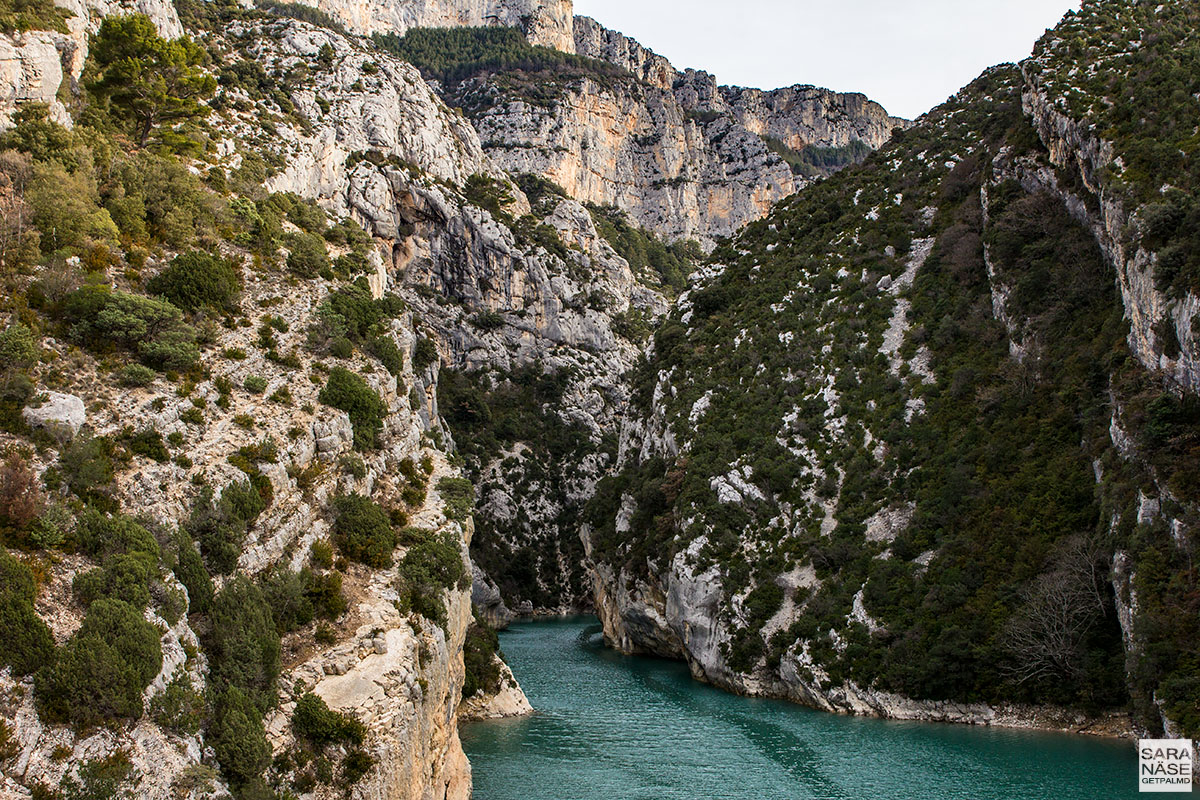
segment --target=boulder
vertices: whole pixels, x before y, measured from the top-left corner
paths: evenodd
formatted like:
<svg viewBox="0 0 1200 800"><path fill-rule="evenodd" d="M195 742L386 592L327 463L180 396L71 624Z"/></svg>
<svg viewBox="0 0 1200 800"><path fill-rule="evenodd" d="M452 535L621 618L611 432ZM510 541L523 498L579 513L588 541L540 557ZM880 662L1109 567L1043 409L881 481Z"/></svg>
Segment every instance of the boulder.
<svg viewBox="0 0 1200 800"><path fill-rule="evenodd" d="M82 399L73 395L51 391L47 393L48 399L36 407L25 407L22 412L22 418L29 427L46 430L57 435L73 436L77 434L86 421L86 411Z"/></svg>

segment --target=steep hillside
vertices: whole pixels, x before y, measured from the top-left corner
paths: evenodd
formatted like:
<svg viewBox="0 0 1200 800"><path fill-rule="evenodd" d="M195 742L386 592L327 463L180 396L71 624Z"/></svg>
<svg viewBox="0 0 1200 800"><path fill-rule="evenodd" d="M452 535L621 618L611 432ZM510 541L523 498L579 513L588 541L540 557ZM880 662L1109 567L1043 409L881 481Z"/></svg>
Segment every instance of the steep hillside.
<svg viewBox="0 0 1200 800"><path fill-rule="evenodd" d="M622 431L619 474L602 482L589 512L596 601L609 639L617 648L686 658L696 676L747 693L787 696L823 708L897 716L1086 724L1068 714L1048 719L1047 704L1097 713L1130 707L1143 730L1196 731L1194 574L1189 553L1197 512L1196 302L1184 245L1195 228L1186 199L1192 172L1195 16L1193 5L1091 2L1041 41L1031 61L992 70L869 159L797 194L721 248L655 334L650 356L637 370L632 393L641 415Z"/></svg>
<svg viewBox="0 0 1200 800"><path fill-rule="evenodd" d="M439 327L397 293L408 291L388 273L405 240L373 240L360 223L382 185L421 197L448 249L467 238L454 215L487 226L486 212L468 213L463 191L490 170L472 127L440 103L414 69L334 30L230 5L181 5L185 39L142 16L91 16L90 56L77 72L42 76L59 105L20 103L0 141L4 302L0 493L0 796L269 797L467 797L471 775L457 738L457 707L470 694L473 714L488 714L487 696L498 691L519 711L520 692L495 656L495 642L472 620L470 560L473 497L438 411ZM170 82L145 82L171 62ZM326 199L324 209L296 192Z"/></svg>

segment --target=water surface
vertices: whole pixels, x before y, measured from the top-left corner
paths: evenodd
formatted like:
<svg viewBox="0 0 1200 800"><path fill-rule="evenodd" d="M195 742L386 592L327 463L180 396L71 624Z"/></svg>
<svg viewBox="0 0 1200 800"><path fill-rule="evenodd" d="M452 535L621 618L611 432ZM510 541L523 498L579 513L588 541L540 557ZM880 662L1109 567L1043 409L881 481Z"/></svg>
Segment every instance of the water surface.
<svg viewBox="0 0 1200 800"><path fill-rule="evenodd" d="M623 656L603 647L594 616L518 623L499 635L502 649L537 713L528 718L474 723L462 727L462 740L473 767L476 800L757 800L827 798L854 800L1117 800L1137 796L1134 743L1081 736L943 724L900 722L842 716L809 710L786 702L738 697L692 680L684 664L664 660Z"/></svg>

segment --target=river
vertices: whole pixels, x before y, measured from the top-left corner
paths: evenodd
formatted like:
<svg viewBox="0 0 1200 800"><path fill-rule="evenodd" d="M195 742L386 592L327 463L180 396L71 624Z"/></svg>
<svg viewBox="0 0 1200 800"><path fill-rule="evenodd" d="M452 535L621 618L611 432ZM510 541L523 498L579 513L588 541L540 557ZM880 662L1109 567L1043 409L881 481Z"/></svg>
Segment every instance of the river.
<svg viewBox="0 0 1200 800"><path fill-rule="evenodd" d="M502 651L537 712L528 718L464 724L461 737L473 767L476 800L740 800L801 800L806 798L861 800L1118 800L1137 796L1134 743L1083 736L944 724L888 721L816 712L787 702L739 697L692 680L684 664L658 659L623 656L603 647L599 624L593 616L516 623L499 635Z"/></svg>

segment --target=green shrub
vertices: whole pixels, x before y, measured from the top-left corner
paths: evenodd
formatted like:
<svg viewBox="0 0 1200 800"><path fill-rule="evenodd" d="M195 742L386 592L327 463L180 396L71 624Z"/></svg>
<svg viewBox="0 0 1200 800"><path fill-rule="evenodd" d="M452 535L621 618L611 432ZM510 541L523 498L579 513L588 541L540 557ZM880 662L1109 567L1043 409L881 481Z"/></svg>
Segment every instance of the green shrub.
<svg viewBox="0 0 1200 800"><path fill-rule="evenodd" d="M62 800L109 800L128 797L133 769L128 758L123 752L119 751L102 759L91 759L83 763L78 770L78 779L71 775L66 775L61 784L61 794L57 795ZM41 800L36 789L32 796L37 800Z"/></svg>
<svg viewBox="0 0 1200 800"><path fill-rule="evenodd" d="M74 15L71 11L57 6L50 0L3 0L0 4L0 32L7 34L36 30L50 30L65 34L69 32L66 20Z"/></svg>
<svg viewBox="0 0 1200 800"><path fill-rule="evenodd" d="M103 566L76 575L73 581L73 591L83 606L89 606L98 599L107 598L120 600L140 610L147 606L151 598L149 586L151 580L157 576L157 558L145 552L133 552L112 556Z"/></svg>
<svg viewBox="0 0 1200 800"><path fill-rule="evenodd" d="M160 463L164 463L169 460L170 456L161 435L157 430L150 428L134 433L131 429L127 428L122 432L120 440L129 454L144 456Z"/></svg>
<svg viewBox="0 0 1200 800"><path fill-rule="evenodd" d="M459 547L447 531L442 534L428 533L410 547L399 565L398 578L399 606L402 612L410 611L433 621L444 629L447 622L446 610L443 598L444 591L455 586L462 589L470 584Z"/></svg>
<svg viewBox="0 0 1200 800"><path fill-rule="evenodd" d="M40 234L39 242L44 256L56 253L71 254L82 253L91 249L115 244L119 231L107 211L99 206L99 196L96 181L90 170L80 169L70 172L58 160L47 163L33 163L33 176L24 195L30 207L30 220Z"/></svg>
<svg viewBox="0 0 1200 800"><path fill-rule="evenodd" d="M0 364L6 368L27 369L37 362L39 354L39 347L31 330L23 324L14 323L0 333Z"/></svg>
<svg viewBox="0 0 1200 800"><path fill-rule="evenodd" d="M58 311L71 339L97 353L120 349L137 354L140 360L147 365L158 369L184 371L192 367L199 359L194 330L182 322L182 314L175 306L166 301L130 294L103 286L86 286L71 293L64 298Z"/></svg>
<svg viewBox="0 0 1200 800"><path fill-rule="evenodd" d="M152 383L156 375L155 371L141 364L128 364L120 371L118 379L121 385L132 388L149 386Z"/></svg>
<svg viewBox="0 0 1200 800"><path fill-rule="evenodd" d="M260 580L260 587L268 606L271 610L277 631L281 634L287 633L311 622L314 615L312 603L305 593L307 581L302 573L283 568L275 568Z"/></svg>
<svg viewBox="0 0 1200 800"><path fill-rule="evenodd" d="M114 457L115 449L112 441L104 437L91 437L84 435L75 437L61 452L58 467L68 489L82 500L99 508L113 510L117 506L114 497L116 464Z"/></svg>
<svg viewBox="0 0 1200 800"><path fill-rule="evenodd" d="M335 572L319 574L306 567L297 572L287 569L274 569L261 582L262 591L272 611L277 629L281 634L286 633L308 624L317 615L328 618L335 618L343 614L348 604L342 592L342 576Z"/></svg>
<svg viewBox="0 0 1200 800"><path fill-rule="evenodd" d="M493 311L485 311L477 314L470 318L469 322L474 327L484 332L488 332L496 330L505 325L505 319L500 313Z"/></svg>
<svg viewBox="0 0 1200 800"><path fill-rule="evenodd" d="M266 390L268 383L266 379L260 376L254 375L249 375L245 380L243 385L245 390L253 394L262 394Z"/></svg>
<svg viewBox="0 0 1200 800"><path fill-rule="evenodd" d="M438 361L439 357L436 346L432 340L426 337L420 337L416 344L412 359L414 371L418 372L422 372Z"/></svg>
<svg viewBox="0 0 1200 800"><path fill-rule="evenodd" d="M160 549L155 537L133 518L123 515L106 515L94 509L87 509L79 517L76 533L80 548L83 552L102 563L115 556L134 553L148 554L156 563L160 556Z"/></svg>
<svg viewBox="0 0 1200 800"><path fill-rule="evenodd" d="M464 478L442 477L437 484L437 488L443 500L445 515L451 519L464 522L470 517L474 510L475 495L473 486L470 480Z"/></svg>
<svg viewBox="0 0 1200 800"><path fill-rule="evenodd" d="M177 560L173 571L188 593L188 613L206 613L211 606L214 593L212 580L190 535L181 530L176 536L177 550Z"/></svg>
<svg viewBox="0 0 1200 800"><path fill-rule="evenodd" d="M252 784L264 774L271 762L271 747L267 740L260 710L247 694L234 686L216 690L213 703L214 717L206 739L212 746L226 778L236 790Z"/></svg>
<svg viewBox="0 0 1200 800"><path fill-rule="evenodd" d="M164 244L175 250L189 249L202 242L215 249L222 228L228 225L226 205L219 196L207 189L182 160L157 149L141 149L123 158L120 153L112 167L113 175L106 175L104 203L125 237L151 245Z"/></svg>
<svg viewBox="0 0 1200 800"><path fill-rule="evenodd" d="M48 627L34 611L35 586L31 570L0 548L0 665L10 666L16 675L27 675L53 659L54 643Z"/></svg>
<svg viewBox="0 0 1200 800"><path fill-rule="evenodd" d="M179 308L190 311L209 308L229 313L236 313L241 290L242 278L240 267L228 259L203 251L193 251L177 256L166 268L147 283L148 291L163 297Z"/></svg>
<svg viewBox="0 0 1200 800"><path fill-rule="evenodd" d="M275 685L280 666L280 641L271 609L262 591L246 577L238 576L227 584L214 599L211 614L212 628L204 643L210 664L209 684L217 695L231 688L241 692L261 714L276 703Z"/></svg>
<svg viewBox="0 0 1200 800"><path fill-rule="evenodd" d="M194 687L187 673L181 671L178 676L168 683L163 692L152 698L149 713L154 722L161 727L182 736L190 736L196 734L204 717L205 708L203 696Z"/></svg>
<svg viewBox="0 0 1200 800"><path fill-rule="evenodd" d="M298 737L303 739L319 749L330 744L344 742L362 744L365 737L365 728L358 720L345 714L332 711L321 697L312 693L305 693L297 702L292 718L292 727Z"/></svg>
<svg viewBox="0 0 1200 800"><path fill-rule="evenodd" d="M325 242L320 236L306 232L300 232L292 236L289 241L290 252L287 258L287 266L289 270L303 278L314 278L323 272L328 271L330 264Z"/></svg>
<svg viewBox="0 0 1200 800"><path fill-rule="evenodd" d="M351 285L342 287L330 294L327 300L330 308L343 323L347 336L356 341L361 342L366 340L373 330L387 319L393 318L400 311L396 298L388 296L379 300L374 299L367 281L363 278L359 278Z"/></svg>
<svg viewBox="0 0 1200 800"><path fill-rule="evenodd" d="M35 388L29 377L17 370L0 371L0 429L15 433L27 432L27 426L21 417L21 411L35 395Z"/></svg>
<svg viewBox="0 0 1200 800"><path fill-rule="evenodd" d="M387 412L387 407L377 393L360 376L341 367L334 367L330 372L326 385L319 395L320 402L347 412L353 427L355 448L361 450L372 450L376 448L383 424L383 419Z"/></svg>
<svg viewBox="0 0 1200 800"><path fill-rule="evenodd" d="M122 601L105 598L92 603L81 627L60 652L54 662L43 667L36 675L37 698L43 710L50 718L68 720L77 725L89 726L121 718L136 718L142 715L142 693L162 667L160 635L156 628L144 619L138 609Z"/></svg>
<svg viewBox="0 0 1200 800"><path fill-rule="evenodd" d="M404 359L402 353L392 337L388 335L381 335L368 340L366 346L367 352L379 359L391 375L398 376L403 372Z"/></svg>
<svg viewBox="0 0 1200 800"><path fill-rule="evenodd" d="M362 750L357 748L350 751L343 761L341 783L348 787L354 785L372 769L376 762L374 758Z"/></svg>
<svg viewBox="0 0 1200 800"><path fill-rule="evenodd" d="M205 487L196 499L190 516L184 527L188 534L197 541L209 570L216 574L227 574L234 569L240 556L242 543L249 528L266 507L266 503L252 482L235 481L227 486L216 501L211 487Z"/></svg>
<svg viewBox="0 0 1200 800"><path fill-rule="evenodd" d="M501 670L496 658L499 647L497 633L477 617L466 633L463 656L465 671L465 677L462 695L464 699L471 697L480 692L487 694L495 694L501 687Z"/></svg>
<svg viewBox="0 0 1200 800"><path fill-rule="evenodd" d="M340 550L347 558L378 568L389 567L392 563L392 553L396 545L396 537L386 511L371 499L357 494L351 494L335 499L334 504L334 540Z"/></svg>
<svg viewBox="0 0 1200 800"><path fill-rule="evenodd" d="M313 542L310 548L310 555L312 562L315 566L327 569L333 567L333 548L329 541L325 540L318 540Z"/></svg>

